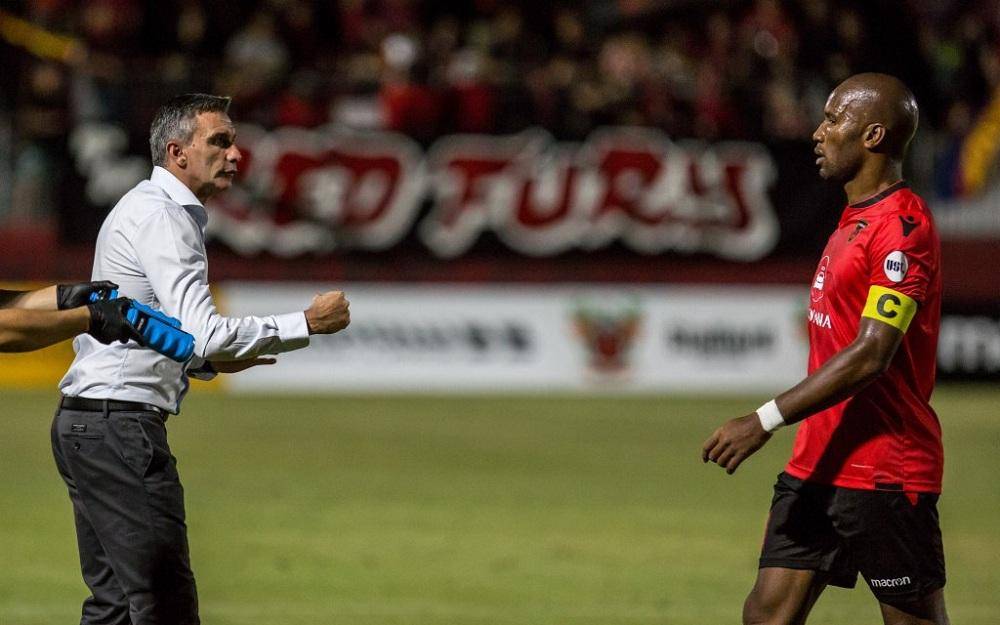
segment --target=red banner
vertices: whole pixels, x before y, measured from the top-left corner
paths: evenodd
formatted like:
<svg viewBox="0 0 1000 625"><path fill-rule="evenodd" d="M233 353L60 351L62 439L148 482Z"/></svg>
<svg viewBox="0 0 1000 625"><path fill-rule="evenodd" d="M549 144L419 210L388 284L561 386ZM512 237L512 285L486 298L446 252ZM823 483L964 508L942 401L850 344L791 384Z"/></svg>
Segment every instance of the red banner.
<svg viewBox="0 0 1000 625"><path fill-rule="evenodd" d="M612 128L596 132L583 144L558 143L540 129L509 136L461 135L441 138L425 152L413 141L401 135L382 133L351 134L335 129L280 129L269 133L253 127L241 127L238 141L246 157L236 187L215 202L210 234L242 254L266 251L285 257L338 249L381 250L394 246L415 228L420 241L437 256L448 258L463 255L485 231L494 233L508 248L529 256L551 256L571 249L594 250L619 242L640 253L700 252L746 262L763 257L774 248L780 232L768 191L776 178L775 164L764 146L742 143L673 142L654 129Z"/></svg>

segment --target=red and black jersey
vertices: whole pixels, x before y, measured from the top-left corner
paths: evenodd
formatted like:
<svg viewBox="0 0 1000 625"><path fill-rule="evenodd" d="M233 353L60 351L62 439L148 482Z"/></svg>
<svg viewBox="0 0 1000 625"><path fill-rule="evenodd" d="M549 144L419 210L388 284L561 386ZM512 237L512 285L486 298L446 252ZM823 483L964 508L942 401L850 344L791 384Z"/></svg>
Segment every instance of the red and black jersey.
<svg viewBox="0 0 1000 625"><path fill-rule="evenodd" d="M884 489L940 493L943 467L943 454L940 423L929 402L934 386L941 297L940 244L933 218L924 202L901 181L866 201L847 207L820 260L810 293L809 310L810 374L857 338L861 316L870 316L899 327L905 334L888 370L854 397L801 421L787 472L797 478L841 487L872 490Z"/></svg>

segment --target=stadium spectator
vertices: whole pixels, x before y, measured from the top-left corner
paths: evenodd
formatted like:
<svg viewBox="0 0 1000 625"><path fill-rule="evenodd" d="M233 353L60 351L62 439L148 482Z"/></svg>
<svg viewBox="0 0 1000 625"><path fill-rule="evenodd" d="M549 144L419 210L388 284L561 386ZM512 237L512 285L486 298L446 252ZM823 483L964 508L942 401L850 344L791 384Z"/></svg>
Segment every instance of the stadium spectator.
<svg viewBox="0 0 1000 625"><path fill-rule="evenodd" d="M356 127L404 131L425 144L449 132L513 133L539 124L561 140L581 140L602 124L656 126L676 138L771 140L806 140L809 119L818 114L831 87L852 73L868 69L891 69L903 56L926 112L922 132L946 162L1000 85L1000 13L986 3L905 1L903 13L889 21L878 4L813 0L799 3L765 0L671 8L667 2L595 7L576 4L486 3L461 10L402 0L342 0L330 6L301 1L247 3L231 10L180 0L150 5L129 0L104 0L92 3L25 3L19 15L41 29L76 37L83 54L63 61L66 120L108 120L126 124L128 137L141 137L156 100L170 92L211 89L236 94L241 119L270 127L281 125L312 127L330 120ZM16 117L38 106L37 94L17 89L8 107ZM24 65L32 53L0 42L0 48L28 78L38 71ZM60 197L34 197L17 203L50 212ZM31 128L18 123L16 145L36 144ZM63 148L64 156L44 159L59 171L72 168ZM63 143L70 129L60 123L48 131ZM967 112L970 124L955 123L956 115ZM874 23L883 24L876 39L871 29Z"/></svg>

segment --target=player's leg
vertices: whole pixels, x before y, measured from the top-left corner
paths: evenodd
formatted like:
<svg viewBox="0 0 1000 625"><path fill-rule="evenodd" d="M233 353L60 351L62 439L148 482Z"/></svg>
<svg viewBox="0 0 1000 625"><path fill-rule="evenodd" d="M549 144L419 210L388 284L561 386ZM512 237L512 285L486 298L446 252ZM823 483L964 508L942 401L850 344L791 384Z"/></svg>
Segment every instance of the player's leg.
<svg viewBox="0 0 1000 625"><path fill-rule="evenodd" d="M776 482L762 548L757 580L744 604L743 623L758 625L798 625L805 622L806 617L827 584L851 586L857 575L841 547L839 539L826 513L833 491L831 487L806 483L783 472Z"/></svg>
<svg viewBox="0 0 1000 625"><path fill-rule="evenodd" d="M827 575L816 571L775 567L760 568L754 587L746 599L743 609L743 625L804 625L811 609L827 585Z"/></svg>
<svg viewBox="0 0 1000 625"><path fill-rule="evenodd" d="M892 605L880 601L880 607L885 625L950 625L945 606L943 589L939 589L910 603L899 603Z"/></svg>
<svg viewBox="0 0 1000 625"><path fill-rule="evenodd" d="M60 414L55 417L52 429L52 448L57 467L68 489L73 508L82 576L92 595L83 602L80 625L131 625L128 600L116 578L95 530L90 521L66 460L67 454L87 453L88 448L101 444L100 423L87 423L95 415L84 413L63 415L64 426L60 428Z"/></svg>
<svg viewBox="0 0 1000 625"><path fill-rule="evenodd" d="M942 542L936 506L938 495L925 493L916 494L899 491L856 491L841 489L835 499L836 527L843 536L857 566L879 603L885 625L949 625L943 594L945 582L945 567Z"/></svg>

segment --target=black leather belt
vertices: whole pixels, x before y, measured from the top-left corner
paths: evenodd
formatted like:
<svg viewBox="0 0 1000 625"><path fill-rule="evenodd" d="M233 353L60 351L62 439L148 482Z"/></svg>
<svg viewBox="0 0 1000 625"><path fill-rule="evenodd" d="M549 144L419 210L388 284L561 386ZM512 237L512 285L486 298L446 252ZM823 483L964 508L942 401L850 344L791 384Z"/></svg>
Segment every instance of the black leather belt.
<svg viewBox="0 0 1000 625"><path fill-rule="evenodd" d="M63 396L60 403L62 409L72 410L102 412L106 411L111 412L154 412L166 419L167 413L163 408L148 403L112 400L91 399L79 397Z"/></svg>

